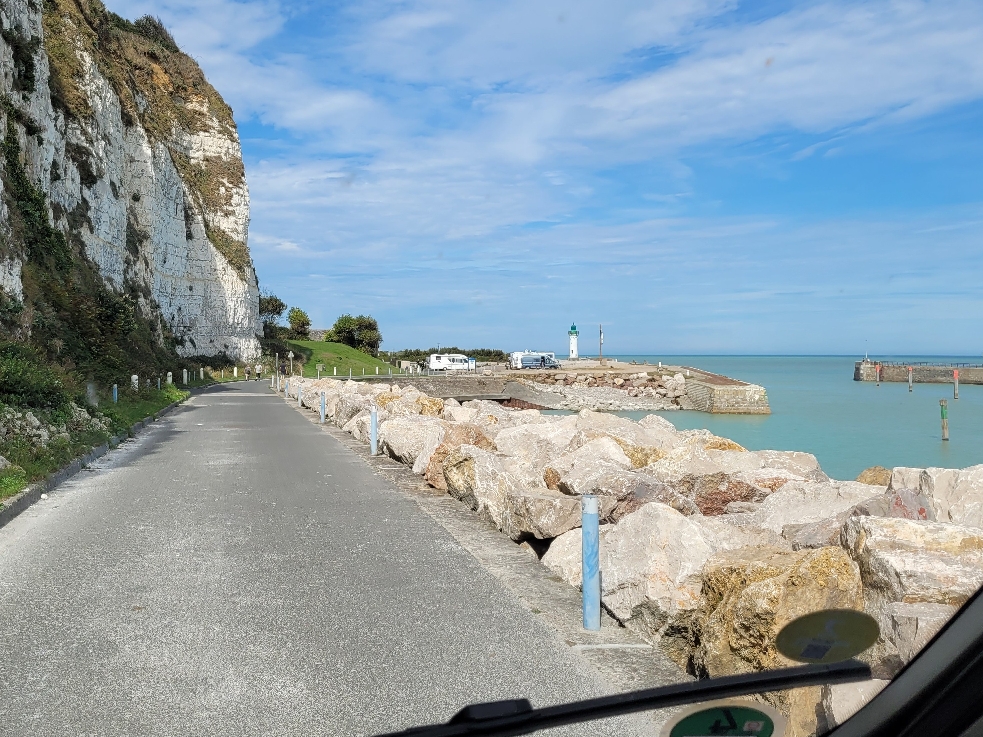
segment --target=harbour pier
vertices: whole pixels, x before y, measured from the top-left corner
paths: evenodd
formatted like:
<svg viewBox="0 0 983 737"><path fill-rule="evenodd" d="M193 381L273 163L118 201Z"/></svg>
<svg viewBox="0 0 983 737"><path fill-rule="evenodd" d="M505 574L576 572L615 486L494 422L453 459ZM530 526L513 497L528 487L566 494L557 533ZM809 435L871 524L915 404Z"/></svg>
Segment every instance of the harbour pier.
<svg viewBox="0 0 983 737"><path fill-rule="evenodd" d="M983 384L983 364L958 363L935 364L927 362L913 362L879 361L871 358L855 362L854 381L909 382L909 369L912 383L952 384L957 379L962 384Z"/></svg>

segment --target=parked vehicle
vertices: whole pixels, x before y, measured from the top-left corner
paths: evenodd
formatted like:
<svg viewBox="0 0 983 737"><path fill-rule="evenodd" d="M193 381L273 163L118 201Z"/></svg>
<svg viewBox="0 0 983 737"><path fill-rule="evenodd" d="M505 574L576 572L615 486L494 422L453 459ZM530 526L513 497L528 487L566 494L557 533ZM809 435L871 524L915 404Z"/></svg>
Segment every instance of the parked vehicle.
<svg viewBox="0 0 983 737"><path fill-rule="evenodd" d="M469 361L468 357L460 354L431 354L428 360L427 367L429 370L444 371L469 371Z"/></svg>
<svg viewBox="0 0 983 737"><path fill-rule="evenodd" d="M558 369L560 365L555 358L555 354L551 352L542 352L524 351L509 354L509 368L517 370L531 368Z"/></svg>

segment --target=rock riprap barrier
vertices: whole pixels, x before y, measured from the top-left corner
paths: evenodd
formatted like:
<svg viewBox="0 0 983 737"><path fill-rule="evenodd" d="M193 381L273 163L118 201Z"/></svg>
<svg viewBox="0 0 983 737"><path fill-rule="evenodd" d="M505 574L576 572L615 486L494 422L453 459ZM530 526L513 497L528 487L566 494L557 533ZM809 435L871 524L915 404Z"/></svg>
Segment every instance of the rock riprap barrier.
<svg viewBox="0 0 983 737"><path fill-rule="evenodd" d="M775 636L787 622L807 613L832 608L864 609L879 622L881 638L864 656L878 681L859 685L806 688L764 696L789 717L789 735L803 737L824 729L853 711L901 668L983 582L983 465L961 470L901 468L861 476L888 482L884 485L830 479L812 454L789 451L751 451L705 430L680 431L656 414L636 422L589 409L566 417L505 408L495 402L441 400L407 386L293 378L289 381L289 398L318 413L323 391L329 420L362 442L369 442L371 405L378 407L380 452L409 467L436 490L447 493L479 513L568 583L579 587L581 562L580 495L595 494L600 500L602 603L616 619L664 651L685 671L697 677L712 677L790 665L775 649Z"/></svg>
<svg viewBox="0 0 983 737"><path fill-rule="evenodd" d="M591 371L529 372L520 376L510 375L513 379L556 396L558 400L550 406L563 409L580 409L657 411L696 408L687 393L686 378L680 373L640 372L627 374L601 370Z"/></svg>

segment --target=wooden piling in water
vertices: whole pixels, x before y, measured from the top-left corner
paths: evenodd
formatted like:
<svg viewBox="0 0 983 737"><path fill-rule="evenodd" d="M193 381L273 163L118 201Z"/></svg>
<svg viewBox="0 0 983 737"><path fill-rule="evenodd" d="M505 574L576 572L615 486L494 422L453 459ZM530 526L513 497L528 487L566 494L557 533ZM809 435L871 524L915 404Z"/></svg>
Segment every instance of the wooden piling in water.
<svg viewBox="0 0 983 737"><path fill-rule="evenodd" d="M953 369L954 393L954 399L957 400L959 399L959 373L958 369Z"/></svg>
<svg viewBox="0 0 983 737"><path fill-rule="evenodd" d="M942 441L949 441L949 435L947 411L947 400L941 398L940 403L941 413Z"/></svg>
<svg viewBox="0 0 983 737"><path fill-rule="evenodd" d="M913 390L913 368L910 366L907 367L908 375L908 388L910 394Z"/></svg>
<svg viewBox="0 0 983 737"><path fill-rule="evenodd" d="M875 368L876 372L876 378L877 386L879 386L881 379L881 366L880 364L876 364Z"/></svg>

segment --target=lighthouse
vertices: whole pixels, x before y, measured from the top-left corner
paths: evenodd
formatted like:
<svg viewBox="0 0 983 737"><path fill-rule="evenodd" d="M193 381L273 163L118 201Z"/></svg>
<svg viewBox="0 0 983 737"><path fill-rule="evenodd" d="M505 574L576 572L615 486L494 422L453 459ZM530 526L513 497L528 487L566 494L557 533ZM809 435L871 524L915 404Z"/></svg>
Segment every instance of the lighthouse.
<svg viewBox="0 0 983 737"><path fill-rule="evenodd" d="M569 359L574 360L579 359L578 346L578 340L579 332L577 329L576 324L572 324L568 333L569 337Z"/></svg>

